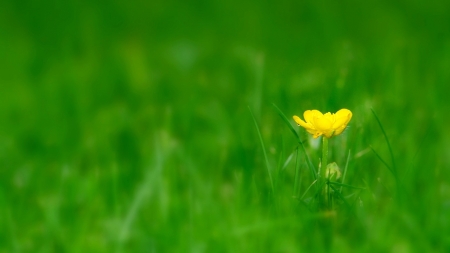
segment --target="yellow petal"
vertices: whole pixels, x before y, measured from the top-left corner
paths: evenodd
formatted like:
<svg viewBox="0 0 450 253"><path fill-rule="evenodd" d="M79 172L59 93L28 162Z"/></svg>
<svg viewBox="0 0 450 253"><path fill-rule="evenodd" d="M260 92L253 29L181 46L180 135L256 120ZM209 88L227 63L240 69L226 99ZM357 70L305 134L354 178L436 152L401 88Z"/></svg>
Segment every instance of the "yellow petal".
<svg viewBox="0 0 450 253"><path fill-rule="evenodd" d="M347 124L349 120L348 121L348 117L342 117L340 118L336 118L336 120L333 125L332 127L333 129L337 129L341 127L346 125Z"/></svg>
<svg viewBox="0 0 450 253"><path fill-rule="evenodd" d="M324 132L324 134L327 138L331 138L335 132L333 129L329 129L331 130Z"/></svg>
<svg viewBox="0 0 450 253"><path fill-rule="evenodd" d="M304 120L301 120L298 116L294 115L293 118L295 122L299 125L304 122L302 121Z"/></svg>
<svg viewBox="0 0 450 253"><path fill-rule="evenodd" d="M338 135L344 131L348 123L352 119L352 114L350 110L346 109L342 109L334 114L328 112L324 114L317 110L306 110L303 115L305 120L303 120L297 116L293 116L294 121L300 126L306 129L307 132L313 135L314 138L317 138L323 135L327 138L330 138L335 135Z"/></svg>
<svg viewBox="0 0 450 253"><path fill-rule="evenodd" d="M344 124L346 125L350 121L352 117L352 113L350 110L346 109L340 109L335 115L335 122L333 125L333 127L338 127Z"/></svg>
<svg viewBox="0 0 450 253"><path fill-rule="evenodd" d="M331 125L333 126L333 122L335 122L335 115L330 113L331 112L328 112L324 114L324 118L326 118L330 123L331 121Z"/></svg>
<svg viewBox="0 0 450 253"><path fill-rule="evenodd" d="M301 119L296 115L293 116L295 123L297 123L297 125L304 127L307 131L310 130L314 130L314 126L309 123L306 122Z"/></svg>
<svg viewBox="0 0 450 253"><path fill-rule="evenodd" d="M332 122L326 117L314 117L314 123L313 125L317 128L315 129L319 130L323 132L326 132L330 130L331 130L332 126Z"/></svg>
<svg viewBox="0 0 450 253"><path fill-rule="evenodd" d="M311 110L306 110L303 114L305 121L310 123L312 119L313 115Z"/></svg>
<svg viewBox="0 0 450 253"><path fill-rule="evenodd" d="M322 132L317 131L313 134L313 138L315 138L315 139L322 135Z"/></svg>
<svg viewBox="0 0 450 253"><path fill-rule="evenodd" d="M352 117L352 114L350 110L346 109L341 109L335 114L336 116L336 120L333 125L333 129L335 129L334 135L338 135L342 133L344 131Z"/></svg>
<svg viewBox="0 0 450 253"><path fill-rule="evenodd" d="M306 130L309 134L313 135L317 133L317 130L313 129L306 129Z"/></svg>
<svg viewBox="0 0 450 253"><path fill-rule="evenodd" d="M299 116L294 115L293 118L296 123L300 126L301 125L306 125L306 124L303 120L298 117Z"/></svg>
<svg viewBox="0 0 450 253"><path fill-rule="evenodd" d="M304 112L304 117L306 122L313 124L315 116L316 117L323 117L323 115L320 111L316 110L308 110Z"/></svg>
<svg viewBox="0 0 450 253"><path fill-rule="evenodd" d="M334 136L341 134L345 129L347 125L344 125L338 128L334 131Z"/></svg>

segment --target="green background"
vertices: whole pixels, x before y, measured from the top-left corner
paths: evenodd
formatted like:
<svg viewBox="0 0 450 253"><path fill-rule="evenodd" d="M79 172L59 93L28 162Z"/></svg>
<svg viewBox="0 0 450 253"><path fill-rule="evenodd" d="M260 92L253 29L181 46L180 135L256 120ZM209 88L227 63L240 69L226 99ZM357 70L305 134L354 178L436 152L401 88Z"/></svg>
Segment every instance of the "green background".
<svg viewBox="0 0 450 253"><path fill-rule="evenodd" d="M447 252L450 248L450 157L448 124L450 71L450 3L446 1L201 1L7 1L0 1L0 252L324 252ZM297 140L277 112L272 102L290 119L308 109L335 112L342 108L350 109L354 116L345 133L330 140L330 161L335 161L343 170L349 156L345 182L366 190L342 189L348 205L341 203L335 216L324 225L320 213L313 212L308 204L314 192L306 190L313 181L302 148L296 157ZM390 141L401 184L397 190L394 177L370 147L392 167L389 149L371 108L376 112ZM317 168L320 155L320 142L314 142L303 129L295 128L305 143L306 153ZM250 111L254 114L262 135L270 168L275 181L275 191L272 195L264 154ZM298 191L294 190L296 158L300 170Z"/></svg>

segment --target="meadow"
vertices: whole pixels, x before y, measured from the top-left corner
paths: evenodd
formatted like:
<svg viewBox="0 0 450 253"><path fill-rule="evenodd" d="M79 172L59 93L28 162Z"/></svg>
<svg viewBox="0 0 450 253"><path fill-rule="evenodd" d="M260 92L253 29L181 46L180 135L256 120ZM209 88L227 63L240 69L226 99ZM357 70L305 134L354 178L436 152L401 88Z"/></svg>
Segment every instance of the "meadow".
<svg viewBox="0 0 450 253"><path fill-rule="evenodd" d="M0 252L406 252L450 252L450 137L449 126L450 62L450 4L445 1L283 1L277 2L245 1L65 1L7 1L0 3ZM313 168L317 169L321 156L321 143L295 124L291 117L312 109L334 113L343 107L352 110L353 117L344 133L330 139L328 161L337 163L346 178L338 182L355 187L342 187L332 215L318 211L313 206L315 196Z"/></svg>

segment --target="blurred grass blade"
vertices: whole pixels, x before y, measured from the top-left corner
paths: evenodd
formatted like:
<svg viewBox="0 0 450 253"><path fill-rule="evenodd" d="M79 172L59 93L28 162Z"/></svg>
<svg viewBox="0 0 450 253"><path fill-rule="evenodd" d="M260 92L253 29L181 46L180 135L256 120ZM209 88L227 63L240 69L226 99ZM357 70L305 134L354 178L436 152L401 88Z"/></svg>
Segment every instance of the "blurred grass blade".
<svg viewBox="0 0 450 253"><path fill-rule="evenodd" d="M300 200L302 200L309 191L312 186L315 185L315 184L317 181L318 180L314 180L311 184L306 190L302 196L301 195Z"/></svg>
<svg viewBox="0 0 450 253"><path fill-rule="evenodd" d="M391 145L388 138L386 133L381 123L381 122L372 107L371 110L379 125L381 129L388 147L391 158L392 167L390 168L384 160L377 154L373 148L372 149L377 156L390 170L394 176L396 183L396 191L398 199L401 205L403 201L401 197L401 183L397 170L395 162L395 160Z"/></svg>
<svg viewBox="0 0 450 253"><path fill-rule="evenodd" d="M328 182L330 184L339 186L344 187L355 189L365 190L365 188L353 186L346 184L335 182L330 182L332 181Z"/></svg>
<svg viewBox="0 0 450 253"><path fill-rule="evenodd" d="M317 179L317 173L315 167L310 160L309 156L307 155L306 150L303 144L303 142L299 142L301 145L306 158L308 167L310 170L312 174L314 179Z"/></svg>
<svg viewBox="0 0 450 253"><path fill-rule="evenodd" d="M301 145L306 158L308 167L313 175L314 179L317 179L317 175L316 170L314 166L310 160L308 154L307 156L306 150L303 143L300 139L299 135L298 134L292 126L290 122L283 112L273 103L272 103L280 117L281 117L286 124L294 135L295 135L299 144Z"/></svg>
<svg viewBox="0 0 450 253"><path fill-rule="evenodd" d="M371 110L379 125L381 129L388 147L390 153L392 166L392 170L394 174L395 177L397 178L398 175L397 174L395 162L393 151L386 133L381 123L381 122L378 117L373 108L371 108Z"/></svg>
<svg viewBox="0 0 450 253"><path fill-rule="evenodd" d="M291 131L296 137L299 142L301 142L300 138L298 134L292 126L289 120L288 119L280 109L273 103L272 104L276 109L278 113L283 120L289 128Z"/></svg>
<svg viewBox="0 0 450 253"><path fill-rule="evenodd" d="M148 201L153 193L154 193L155 181L160 179L161 173L163 170L165 159L164 155L161 151L161 145L157 138L155 138L155 164L151 167L146 170L146 173L140 186L138 186L136 191L133 196L127 212L122 222L121 227L118 231L118 246L120 250L127 241L133 228L133 223L138 219L138 215L139 211L143 208L144 204Z"/></svg>
<svg viewBox="0 0 450 253"><path fill-rule="evenodd" d="M299 187L299 169L300 171L299 164L299 147L297 146L295 150L296 152L295 172L294 185L293 195L296 196L297 196Z"/></svg>
<svg viewBox="0 0 450 253"><path fill-rule="evenodd" d="M286 169L287 165L288 166L292 159L294 155L297 150L297 147L289 156L284 163L281 169L282 170Z"/></svg>
<svg viewBox="0 0 450 253"><path fill-rule="evenodd" d="M396 174L395 173L392 169L387 163L373 148L373 147L370 146L370 148L377 157L388 169L394 176L395 178Z"/></svg>
<svg viewBox="0 0 450 253"><path fill-rule="evenodd" d="M344 183L346 176L348 166L350 158L351 152L350 148L348 154L347 158L346 165L345 165L342 179L342 183ZM339 192L342 193L342 187L341 185Z"/></svg>
<svg viewBox="0 0 450 253"><path fill-rule="evenodd" d="M334 187L332 186L334 185L329 184L329 185L331 188L345 204L347 206L348 210L349 210L354 214L352 210L351 211L351 206L347 201L343 195Z"/></svg>
<svg viewBox="0 0 450 253"><path fill-rule="evenodd" d="M255 117L250 108L249 106L248 108L249 110L254 122L258 135L262 148L264 157L265 159L266 166L267 168L270 181L271 184L272 194L274 194L274 184L270 166L267 155L265 147L260 130Z"/></svg>

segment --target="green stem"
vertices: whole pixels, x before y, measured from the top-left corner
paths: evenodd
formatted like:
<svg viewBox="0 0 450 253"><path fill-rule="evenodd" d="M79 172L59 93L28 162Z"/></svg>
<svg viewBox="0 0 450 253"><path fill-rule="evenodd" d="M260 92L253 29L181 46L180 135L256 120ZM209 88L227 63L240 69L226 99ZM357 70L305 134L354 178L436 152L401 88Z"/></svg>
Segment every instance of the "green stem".
<svg viewBox="0 0 450 253"><path fill-rule="evenodd" d="M328 186L327 182L328 178L326 176L326 172L328 161L328 138L324 136L322 138L323 142L322 151L322 156L320 172L320 184L323 188L322 192L320 195L320 202L319 204L321 209L326 210L328 210L330 206L328 195Z"/></svg>
<svg viewBox="0 0 450 253"><path fill-rule="evenodd" d="M320 177L323 179L327 178L326 177L326 171L328 160L328 138L324 136L322 138L323 142L322 151L322 157L320 173Z"/></svg>

